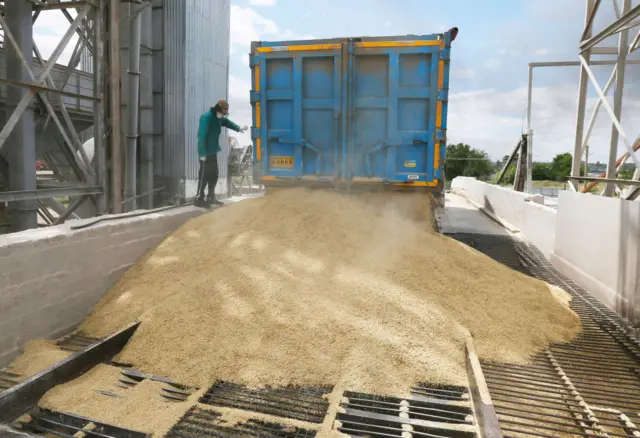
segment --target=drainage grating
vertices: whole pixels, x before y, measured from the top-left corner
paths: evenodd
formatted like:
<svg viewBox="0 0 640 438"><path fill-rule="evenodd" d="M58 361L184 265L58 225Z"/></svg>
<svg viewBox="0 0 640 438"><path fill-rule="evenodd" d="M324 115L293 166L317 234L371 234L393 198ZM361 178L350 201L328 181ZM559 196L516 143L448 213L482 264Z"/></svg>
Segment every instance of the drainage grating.
<svg viewBox="0 0 640 438"><path fill-rule="evenodd" d="M513 244L513 238L509 236L497 235L472 234L468 233L445 233L445 235L466 244L499 262L513 269L523 273L528 274L528 270L519 259L517 251Z"/></svg>
<svg viewBox="0 0 640 438"><path fill-rule="evenodd" d="M280 417L291 418L314 423L322 423L328 408L328 402L323 396L331 392L333 388L329 386L321 387L293 387L253 389L227 382L216 382L199 401L204 404L234 408L262 413Z"/></svg>
<svg viewBox="0 0 640 438"><path fill-rule="evenodd" d="M33 413L29 414L25 421L16 423L16 428L22 431L50 436L69 438L83 436L87 438L95 437L106 438L145 438L150 436L144 433L105 424L86 418L40 409Z"/></svg>
<svg viewBox="0 0 640 438"><path fill-rule="evenodd" d="M95 343L100 341L100 339L92 337L87 336L81 333L82 332L77 332L64 337L55 343L62 349L73 352L84 350Z"/></svg>
<svg viewBox="0 0 640 438"><path fill-rule="evenodd" d="M378 396L354 392L345 392L341 406L343 412L337 414L337 428L340 432L353 436L385 437L403 436L403 431L417 436L440 437L477 437L477 431L466 387L437 386L422 384L411 389L413 396L403 398Z"/></svg>
<svg viewBox="0 0 640 438"><path fill-rule="evenodd" d="M199 388L191 387L183 384L177 383L167 378L144 373L134 369L128 368L121 369L121 374L114 386L123 389L129 389L134 387L139 383L146 379L163 383L165 385L161 389L161 396L171 401L183 402ZM117 397L119 395L106 391L98 390L101 394Z"/></svg>
<svg viewBox="0 0 640 438"><path fill-rule="evenodd" d="M7 390L16 385L22 380L22 376L19 374L11 372L5 369L6 370L0 370L0 393Z"/></svg>
<svg viewBox="0 0 640 438"><path fill-rule="evenodd" d="M307 430L275 423L265 422L253 419L233 425L229 425L221 421L221 414L214 411L193 407L180 420L166 435L167 438L226 437L272 437L295 438L310 438L315 437L316 431Z"/></svg>
<svg viewBox="0 0 640 438"><path fill-rule="evenodd" d="M581 318L584 331L568 344L554 345L536 357L530 365L521 366L482 362L482 366L503 432L510 436L581 436L640 437L640 344L626 334L626 324L622 318L576 284L559 273L536 248L516 238L506 242L504 237L497 236L486 255L492 256L491 251L504 253L514 251L520 265L525 268L527 274L562 288L572 295L571 307ZM486 241L494 236L481 236Z"/></svg>

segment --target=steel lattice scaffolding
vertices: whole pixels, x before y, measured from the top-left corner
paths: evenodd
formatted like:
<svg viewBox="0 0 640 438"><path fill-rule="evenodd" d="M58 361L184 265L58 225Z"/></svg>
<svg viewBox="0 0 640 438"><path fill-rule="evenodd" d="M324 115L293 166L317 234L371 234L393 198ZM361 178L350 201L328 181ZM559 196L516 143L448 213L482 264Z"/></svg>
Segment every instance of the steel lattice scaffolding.
<svg viewBox="0 0 640 438"><path fill-rule="evenodd" d="M529 146L526 159L527 169L526 191L531 192L532 152L533 134L531 113L532 109L533 77L536 68L580 66L576 128L572 167L569 186L574 191L588 192L599 182L606 183L606 187L602 194L606 196L617 194L626 199L632 200L637 198L640 193L640 153L635 152L640 149L640 134L633 140L622 127L621 122L626 70L628 65L640 65L640 59L628 60L629 55L635 52L640 52L640 4L633 6L632 0L611 0L615 13L615 20L594 34L594 21L598 13L602 8L602 0L586 0L586 19L578 50L578 61L544 62L533 62L529 64L529 80L526 136ZM581 166L584 156L586 161L594 126L603 107L611 122L611 133L609 137L607 171L597 177L590 177L585 165L585 175L581 175ZM593 66L609 66L613 69L604 89L599 83L593 70ZM597 94L598 98L587 125L585 126L587 95L590 83ZM632 180L618 180L618 172L630 158L636 167ZM610 37L618 37L618 47L609 47L604 44ZM613 105L608 101L607 94L614 87ZM621 140L626 152L619 157L618 145ZM630 186L624 193L618 186L622 184ZM611 58L594 59L594 55L600 55ZM584 187L579 186L579 181L585 181Z"/></svg>
<svg viewBox="0 0 640 438"><path fill-rule="evenodd" d="M1 2L0 25L7 68L0 81L6 88L5 116L0 129L0 157L2 178L8 190L0 192L0 202L9 202L10 216L14 230L33 228L37 226L37 214L43 215L48 223L60 223L70 216L75 208L88 198L94 202L99 213L107 212L106 189L105 122L105 90L104 81L107 62L104 52L106 1L13 0ZM36 130L49 135L48 127L52 124L62 140L58 144L74 178L63 184L59 182L53 185L36 181ZM41 14L63 14L70 24L48 59L44 60L38 45L33 38L33 25ZM89 102L95 142L95 156L92 163L85 152L68 103L64 100L69 98ZM84 51L91 54L94 64L92 93L73 93L66 90L69 79L76 70ZM42 206L55 204L55 197L75 196L74 202L60 211L57 218L48 217ZM77 41L67 66L55 65L76 34Z"/></svg>

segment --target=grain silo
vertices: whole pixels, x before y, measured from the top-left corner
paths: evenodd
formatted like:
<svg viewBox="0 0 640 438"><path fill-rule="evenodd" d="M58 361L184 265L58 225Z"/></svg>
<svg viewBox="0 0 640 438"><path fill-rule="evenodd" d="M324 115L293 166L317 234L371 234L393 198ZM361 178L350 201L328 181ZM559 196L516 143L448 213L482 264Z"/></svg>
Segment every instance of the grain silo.
<svg viewBox="0 0 640 438"><path fill-rule="evenodd" d="M200 115L220 99L228 99L228 68L230 41L230 0L158 0L153 2L153 74L154 164L155 188L166 187L172 199L182 199L194 197L197 187L198 160L197 155L197 126ZM217 193L226 193L226 150L219 154L220 179L216 188ZM224 129L220 141L222 148L229 147Z"/></svg>

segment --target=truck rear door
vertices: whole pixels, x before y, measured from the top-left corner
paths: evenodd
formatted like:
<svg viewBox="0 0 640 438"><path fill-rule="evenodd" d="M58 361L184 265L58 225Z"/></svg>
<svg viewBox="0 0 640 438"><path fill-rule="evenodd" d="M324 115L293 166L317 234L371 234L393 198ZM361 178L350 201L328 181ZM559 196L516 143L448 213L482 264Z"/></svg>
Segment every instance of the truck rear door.
<svg viewBox="0 0 640 438"><path fill-rule="evenodd" d="M341 60L341 44L258 46L254 68L252 101L254 105L254 113L257 161L261 162L267 176L273 178L297 178L333 181L339 178L340 152Z"/></svg>
<svg viewBox="0 0 640 438"><path fill-rule="evenodd" d="M443 40L417 40L413 41L365 41L353 43L350 79L350 131L349 152L351 177L354 183L377 182L381 180L398 185L425 186L437 185L435 168L439 166L440 149L436 151L436 116L439 110L438 100L439 78L439 55Z"/></svg>

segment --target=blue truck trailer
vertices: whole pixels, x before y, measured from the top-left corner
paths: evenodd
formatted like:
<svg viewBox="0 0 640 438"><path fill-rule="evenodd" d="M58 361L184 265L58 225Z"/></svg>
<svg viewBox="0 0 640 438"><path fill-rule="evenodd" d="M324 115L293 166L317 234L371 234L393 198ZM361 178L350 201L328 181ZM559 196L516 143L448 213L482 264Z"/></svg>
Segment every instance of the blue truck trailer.
<svg viewBox="0 0 640 438"><path fill-rule="evenodd" d="M349 189L358 188L370 189L417 190L441 193L443 189L451 44L459 31L456 27L445 33L417 36L372 37L298 41L252 42L250 64L252 71L251 101L253 112L252 128L254 177L266 186L324 186Z"/></svg>

